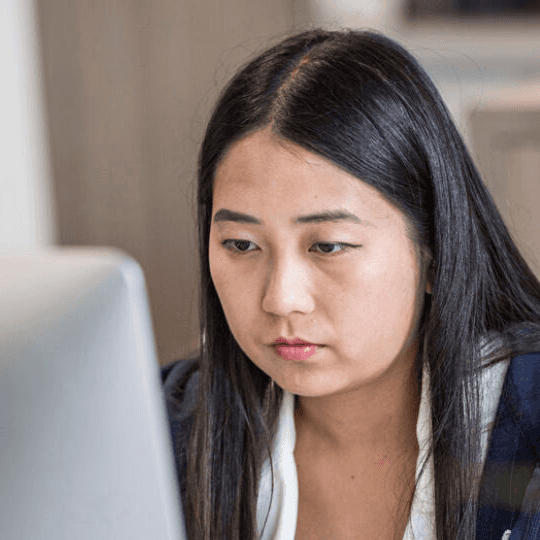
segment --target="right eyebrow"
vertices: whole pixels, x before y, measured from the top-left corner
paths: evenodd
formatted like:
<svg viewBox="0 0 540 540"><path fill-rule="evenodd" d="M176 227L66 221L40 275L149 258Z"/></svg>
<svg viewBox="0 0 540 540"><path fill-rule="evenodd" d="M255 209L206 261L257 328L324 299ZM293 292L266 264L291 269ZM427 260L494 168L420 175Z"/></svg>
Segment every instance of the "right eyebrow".
<svg viewBox="0 0 540 540"><path fill-rule="evenodd" d="M302 216L298 216L293 219L294 224L302 224L347 221L362 225L365 225L374 227L373 223L361 219L347 210L338 209L336 210L324 210L320 212ZM256 217L251 215L227 209L219 209L213 217L213 223L228 222L232 222L246 224L263 225L264 223Z"/></svg>

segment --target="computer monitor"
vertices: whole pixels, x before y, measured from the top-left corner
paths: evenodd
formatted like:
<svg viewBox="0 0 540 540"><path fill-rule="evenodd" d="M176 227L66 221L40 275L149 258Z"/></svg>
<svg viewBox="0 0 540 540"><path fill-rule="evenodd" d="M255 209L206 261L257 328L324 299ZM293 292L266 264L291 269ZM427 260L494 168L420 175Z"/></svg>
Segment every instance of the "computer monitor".
<svg viewBox="0 0 540 540"><path fill-rule="evenodd" d="M182 540L185 534L171 441L143 273L136 262L120 251L86 248L47 248L38 250L0 251L0 539L5 540L88 540L103 539L126 540Z"/></svg>

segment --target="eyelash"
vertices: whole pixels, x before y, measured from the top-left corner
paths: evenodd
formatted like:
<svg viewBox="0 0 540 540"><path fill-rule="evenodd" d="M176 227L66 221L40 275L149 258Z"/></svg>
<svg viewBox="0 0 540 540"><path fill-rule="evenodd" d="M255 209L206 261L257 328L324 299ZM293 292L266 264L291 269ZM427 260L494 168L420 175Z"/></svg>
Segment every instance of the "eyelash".
<svg viewBox="0 0 540 540"><path fill-rule="evenodd" d="M313 245L336 246L340 246L344 248L334 253L327 253L321 252L322 255L335 256L346 252L353 248L362 247L359 245L354 245L345 243L335 242L317 242ZM236 242L246 242L255 245L254 242L246 240L238 239L228 239L221 242L221 245L226 249L238 255L243 255L252 252L256 250L243 251L230 247L230 246Z"/></svg>

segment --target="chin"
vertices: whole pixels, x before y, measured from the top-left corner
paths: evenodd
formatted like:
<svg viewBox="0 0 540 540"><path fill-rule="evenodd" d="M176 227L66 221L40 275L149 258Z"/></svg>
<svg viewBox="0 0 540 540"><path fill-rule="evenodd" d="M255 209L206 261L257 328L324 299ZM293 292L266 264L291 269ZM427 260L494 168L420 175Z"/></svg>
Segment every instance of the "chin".
<svg viewBox="0 0 540 540"><path fill-rule="evenodd" d="M311 377L301 374L298 381L291 378L277 377L274 380L281 388L299 396L306 397L325 397L341 393L347 391L348 386L347 383L340 384L335 380L330 380L326 377L315 376Z"/></svg>

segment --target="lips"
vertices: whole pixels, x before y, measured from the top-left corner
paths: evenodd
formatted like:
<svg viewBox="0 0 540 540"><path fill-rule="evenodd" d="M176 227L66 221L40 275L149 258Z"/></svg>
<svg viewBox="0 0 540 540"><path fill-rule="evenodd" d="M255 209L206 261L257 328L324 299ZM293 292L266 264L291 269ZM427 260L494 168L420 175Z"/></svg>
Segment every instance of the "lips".
<svg viewBox="0 0 540 540"><path fill-rule="evenodd" d="M275 340L275 345L279 345L300 346L313 346L317 344L310 342L309 342L296 337L290 340L282 337L280 337Z"/></svg>
<svg viewBox="0 0 540 540"><path fill-rule="evenodd" d="M293 345L281 344L276 345L276 353L280 356L286 360L293 361L301 361L313 356L320 347L316 345L312 344L310 345L305 343L301 345L297 344Z"/></svg>
<svg viewBox="0 0 540 540"><path fill-rule="evenodd" d="M306 341L300 338L288 339L281 337L274 341L276 353L280 356L287 360L298 361L304 360L314 355L321 346L317 344Z"/></svg>

